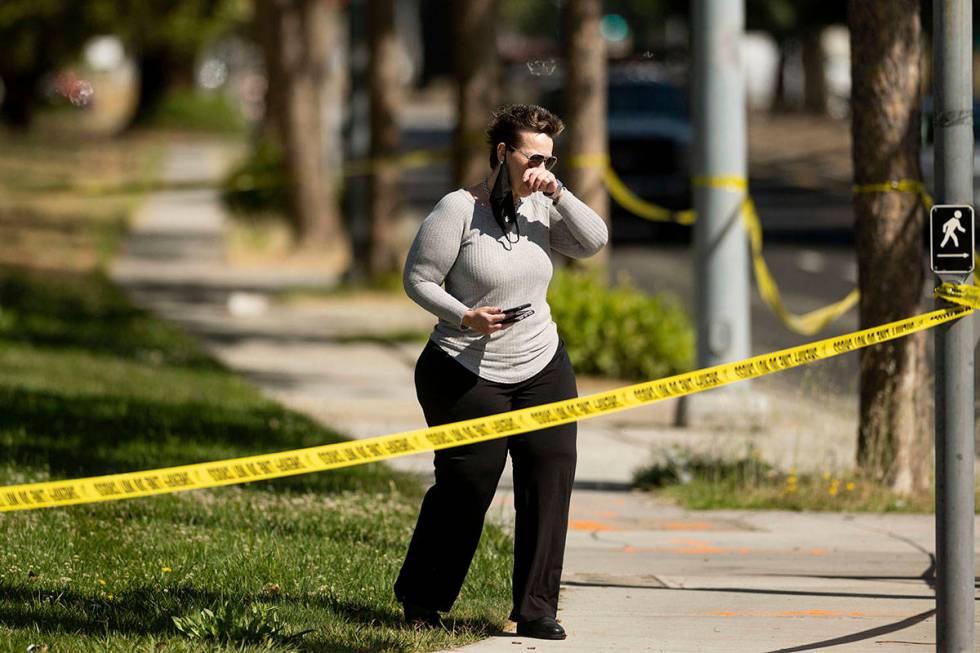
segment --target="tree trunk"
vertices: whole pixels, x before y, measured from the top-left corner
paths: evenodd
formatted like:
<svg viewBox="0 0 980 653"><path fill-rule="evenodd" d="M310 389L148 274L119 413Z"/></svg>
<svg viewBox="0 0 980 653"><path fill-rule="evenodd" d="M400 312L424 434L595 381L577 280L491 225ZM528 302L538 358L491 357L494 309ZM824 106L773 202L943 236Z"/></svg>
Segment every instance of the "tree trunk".
<svg viewBox="0 0 980 653"><path fill-rule="evenodd" d="M279 55L282 47L280 39L281 33L278 23L278 16L274 0L256 0L253 21L254 36L261 49L265 68L266 85L262 118L257 130L257 140L278 143L282 143L283 137L279 129L283 121L281 104L284 94L281 87L282 79L281 59Z"/></svg>
<svg viewBox="0 0 980 653"><path fill-rule="evenodd" d="M920 87L922 40L918 1L914 0L849 0L852 62L852 154L856 184L882 183L892 180L921 178L919 159ZM925 333L920 333L860 351L860 421L858 439L858 464L863 470L903 494L927 490L932 468L931 418L926 389ZM860 323L862 329L918 313L924 278L921 260L922 207L916 194L889 191L885 193L860 193L854 195L856 251L859 265Z"/></svg>
<svg viewBox="0 0 980 653"><path fill-rule="evenodd" d="M399 272L401 265L401 259L396 236L399 184L399 166L392 158L399 150L399 128L398 117L400 100L399 47L395 26L394 0L372 0L369 4L369 29L370 57L368 74L370 91L371 158L373 162L369 188L369 218L370 226L368 260L368 272L371 277L377 278Z"/></svg>
<svg viewBox="0 0 980 653"><path fill-rule="evenodd" d="M489 155L490 147L486 144L484 134L491 110L497 107L497 61L495 24L496 10L496 0L469 0L465 2L453 2L453 9L456 73L458 84L457 107L457 122L454 140L453 157L454 181L456 186L472 185L490 173Z"/></svg>
<svg viewBox="0 0 980 653"><path fill-rule="evenodd" d="M316 251L322 260L339 273L350 264L350 242L339 213L335 180L340 171L327 165L328 150L341 147L341 142L326 142L328 132L324 123L324 101L329 82L331 47L335 45L338 35L338 10L335 3L321 0L282 0L276 3L280 46L277 66L281 73L280 125L289 186L288 190L299 243L302 248Z"/></svg>
<svg viewBox="0 0 980 653"><path fill-rule="evenodd" d="M126 128L134 128L145 124L151 119L161 106L168 90L177 85L191 86L193 82L193 62L183 61L164 47L141 52L137 58L137 96L134 111Z"/></svg>
<svg viewBox="0 0 980 653"><path fill-rule="evenodd" d="M0 122L16 130L25 130L29 128L33 120L37 88L40 77L34 74L12 74L2 77L2 103L0 103Z"/></svg>
<svg viewBox="0 0 980 653"><path fill-rule="evenodd" d="M583 156L593 160L608 155L607 122L607 76L604 40L600 33L600 23L603 13L602 0L570 0L566 4L565 20L566 104L567 116L563 116L567 126L565 155L572 164L568 171L567 185L575 194L609 223L609 197L603 182L603 169L590 161L587 165L576 165L575 161ZM588 267L606 267L609 255L609 247L605 247L598 255L583 261Z"/></svg>
<svg viewBox="0 0 980 653"><path fill-rule="evenodd" d="M826 80L824 56L821 40L821 29L811 29L802 36L802 62L804 81L804 111L820 115L826 114L828 93Z"/></svg>
<svg viewBox="0 0 980 653"><path fill-rule="evenodd" d="M787 44L785 38L779 38L777 42L779 57L775 75L774 86L774 91L770 108L770 113L784 113L788 111L788 107L786 97L785 70L787 66Z"/></svg>

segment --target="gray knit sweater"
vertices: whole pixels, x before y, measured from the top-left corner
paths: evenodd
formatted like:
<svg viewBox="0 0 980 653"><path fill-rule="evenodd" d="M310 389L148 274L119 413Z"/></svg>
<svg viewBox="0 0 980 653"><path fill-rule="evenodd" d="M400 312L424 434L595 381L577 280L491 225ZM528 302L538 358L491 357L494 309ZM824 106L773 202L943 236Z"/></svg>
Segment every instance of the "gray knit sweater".
<svg viewBox="0 0 980 653"><path fill-rule="evenodd" d="M540 192L523 199L517 208L520 238L512 231L509 242L488 207L476 202L470 193L463 188L445 195L422 224L408 254L403 280L407 294L421 306L439 318L430 339L470 371L487 380L512 384L532 377L551 361L560 341L545 297L553 273L551 251L580 259L597 253L607 241L607 229L600 216L565 188L557 205ZM462 326L462 319L467 309L491 305L505 309L530 302L534 315L489 336Z"/></svg>

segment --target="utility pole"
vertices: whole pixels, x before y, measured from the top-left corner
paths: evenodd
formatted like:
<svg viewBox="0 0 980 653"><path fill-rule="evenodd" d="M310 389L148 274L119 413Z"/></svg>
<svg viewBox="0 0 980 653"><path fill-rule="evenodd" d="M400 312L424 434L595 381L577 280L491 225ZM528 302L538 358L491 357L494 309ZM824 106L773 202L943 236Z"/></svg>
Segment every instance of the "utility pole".
<svg viewBox="0 0 980 653"><path fill-rule="evenodd" d="M935 334L936 364L935 378L936 463L937 651L943 653L975 653L974 560L974 353L973 320L968 317L937 327ZM933 3L933 62L936 199L938 204L973 205L973 177L972 0L945 0ZM937 307L949 306L937 299Z"/></svg>
<svg viewBox="0 0 980 653"><path fill-rule="evenodd" d="M741 216L741 203L747 188L715 183L721 179L745 181L747 177L745 85L741 59L741 45L744 28L744 0L696 0L692 3L693 23L693 100L695 139L694 162L694 206L697 217L694 228L697 343L697 367L702 368L745 358L750 355L749 268L748 243ZM745 387L734 391L746 392Z"/></svg>

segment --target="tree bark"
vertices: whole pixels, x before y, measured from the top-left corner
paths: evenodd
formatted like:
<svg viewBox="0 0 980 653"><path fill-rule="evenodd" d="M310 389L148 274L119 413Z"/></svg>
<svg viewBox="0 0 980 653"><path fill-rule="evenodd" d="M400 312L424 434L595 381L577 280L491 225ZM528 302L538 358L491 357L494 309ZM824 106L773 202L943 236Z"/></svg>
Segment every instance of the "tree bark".
<svg viewBox="0 0 980 653"><path fill-rule="evenodd" d="M485 141L484 134L490 115L498 100L497 83L497 62L495 21L496 13L496 0L469 0L465 2L453 2L455 60L458 84L457 105L457 122L454 139L453 154L454 181L456 186L467 186L475 183L489 174L489 146Z"/></svg>
<svg viewBox="0 0 980 653"><path fill-rule="evenodd" d="M134 110L126 128L133 128L146 124L159 109L168 91L176 86L190 87L193 83L193 63L176 56L168 48L152 48L138 54L137 59L138 78L137 83L137 96Z"/></svg>
<svg viewBox="0 0 980 653"><path fill-rule="evenodd" d="M399 128L398 117L401 98L399 63L399 46L396 33L394 0L371 0L368 11L370 52L369 69L371 147L372 171L369 187L369 219L368 272L371 277L377 278L399 272L401 260L396 233L400 175L398 163L393 158L399 150Z"/></svg>
<svg viewBox="0 0 980 653"><path fill-rule="evenodd" d="M804 109L808 112L820 115L826 114L828 94L820 29L810 29L802 36L802 63L804 78Z"/></svg>
<svg viewBox="0 0 980 653"><path fill-rule="evenodd" d="M600 23L603 13L602 0L569 0L566 4L565 19L566 103L566 146L564 154L571 163L566 184L575 194L609 223L609 197L603 182L603 171L601 167L590 162L586 165L576 165L576 160L583 157L594 160L608 155L607 122L607 66L604 40L600 32ZM588 267L606 267L609 255L609 247L605 247L599 254L583 261Z"/></svg>
<svg viewBox="0 0 980 653"><path fill-rule="evenodd" d="M852 62L852 153L856 185L902 179L921 179L919 159L920 90L922 35L917 0L849 0ZM931 414L926 389L925 333L860 350L860 421L858 437L858 465L876 479L904 494L928 490L932 466ZM860 326L865 328L918 313L924 278L921 260L922 207L916 194L900 192L854 194L855 232L860 293Z"/></svg>
<svg viewBox="0 0 980 653"><path fill-rule="evenodd" d="M784 113L788 111L786 95L785 70L787 66L787 44L785 38L778 38L777 43L779 57L776 69L774 83L774 91L770 108L770 113Z"/></svg>
<svg viewBox="0 0 980 653"><path fill-rule="evenodd" d="M283 137L279 129L283 121L281 105L284 93L281 87L283 75L279 53L282 47L280 40L281 32L279 28L277 11L274 0L256 0L253 19L253 30L255 38L261 49L265 68L266 85L262 118L257 130L257 136L260 141L282 143Z"/></svg>
<svg viewBox="0 0 980 653"><path fill-rule="evenodd" d="M40 75L34 74L11 74L3 76L2 80L3 90L0 106L0 122L16 130L26 130L30 127L33 120L37 89L40 79Z"/></svg>
<svg viewBox="0 0 980 653"><path fill-rule="evenodd" d="M340 171L328 166L328 152L341 147L340 143L328 138L324 111L325 97L339 102L339 94L327 92L331 79L330 53L338 38L338 10L335 3L321 0L279 0L276 4L280 46L276 64L270 68L281 72L280 126L289 185L288 189L299 245L305 249L315 250L327 265L342 273L350 263L350 242L339 212L335 179Z"/></svg>

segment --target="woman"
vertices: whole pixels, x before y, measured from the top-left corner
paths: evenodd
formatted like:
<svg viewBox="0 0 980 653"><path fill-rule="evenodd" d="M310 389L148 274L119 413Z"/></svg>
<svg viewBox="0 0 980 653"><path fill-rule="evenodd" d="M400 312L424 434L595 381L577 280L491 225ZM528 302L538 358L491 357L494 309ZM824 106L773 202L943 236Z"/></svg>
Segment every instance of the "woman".
<svg viewBox="0 0 980 653"><path fill-rule="evenodd" d="M510 105L493 112L487 131L491 172L481 183L446 194L422 224L407 257L403 283L409 296L440 319L417 363L415 377L417 394L428 424L433 426L577 397L574 373L551 317L546 295L552 274L551 251L578 258L594 255L607 241L604 221L562 185L550 171L556 161L553 140L565 128L560 118L536 105ZM566 634L555 619L576 456L576 427L575 423L435 452L435 483L424 497L417 525L394 591L410 624L439 625L439 612L449 611L459 593L481 535L484 519L509 453L513 461L516 522L512 613L519 635L562 640Z"/></svg>

